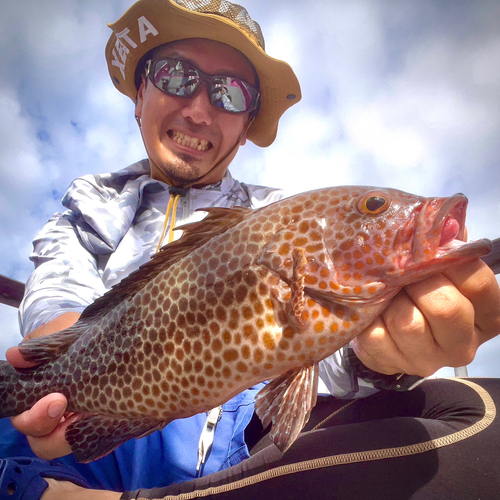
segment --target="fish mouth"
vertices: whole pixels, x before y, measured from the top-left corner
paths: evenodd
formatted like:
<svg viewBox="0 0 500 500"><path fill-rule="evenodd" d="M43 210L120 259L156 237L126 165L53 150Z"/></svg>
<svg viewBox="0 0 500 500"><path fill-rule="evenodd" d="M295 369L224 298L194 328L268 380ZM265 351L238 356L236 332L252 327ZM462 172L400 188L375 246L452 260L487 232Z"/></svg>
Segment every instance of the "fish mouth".
<svg viewBox="0 0 500 500"><path fill-rule="evenodd" d="M409 220L398 233L398 245L402 250L398 268L406 270L415 267L429 266L434 264L438 261L448 261L482 256L487 254L491 249L491 242L485 239L470 243L466 243L466 235L465 222L468 199L460 193L447 198L431 198L415 208Z"/></svg>

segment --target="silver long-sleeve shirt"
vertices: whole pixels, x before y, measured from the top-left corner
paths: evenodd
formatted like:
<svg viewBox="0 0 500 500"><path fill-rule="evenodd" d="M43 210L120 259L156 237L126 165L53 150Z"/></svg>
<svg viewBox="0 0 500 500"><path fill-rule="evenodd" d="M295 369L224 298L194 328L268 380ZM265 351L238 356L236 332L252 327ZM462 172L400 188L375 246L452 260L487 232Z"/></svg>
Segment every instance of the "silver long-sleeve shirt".
<svg viewBox="0 0 500 500"><path fill-rule="evenodd" d="M148 160L143 160L120 171L108 174L82 176L73 182L63 199L65 211L54 215L35 238L33 252L29 258L35 263L35 270L27 282L25 295L19 310L22 336L67 311L81 312L96 299L151 258L155 252L161 235L169 198L169 186L151 178ZM238 182L227 172L221 182L201 189L189 188L178 204L175 218L176 226L202 219L205 214L195 210L206 207L226 207L237 206L259 208L285 197L281 190ZM376 391L369 383L359 380L360 391L353 395L350 378L340 357L337 353L320 363L320 374L329 391L337 397L363 397ZM180 237L180 231L175 231L173 237Z"/></svg>

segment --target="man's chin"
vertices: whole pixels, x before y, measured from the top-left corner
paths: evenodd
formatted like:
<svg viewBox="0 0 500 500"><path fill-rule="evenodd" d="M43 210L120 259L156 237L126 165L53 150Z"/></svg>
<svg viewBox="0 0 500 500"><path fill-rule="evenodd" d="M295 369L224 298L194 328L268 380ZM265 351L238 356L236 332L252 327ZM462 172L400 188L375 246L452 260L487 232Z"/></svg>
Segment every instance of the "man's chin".
<svg viewBox="0 0 500 500"><path fill-rule="evenodd" d="M191 161L193 158L188 155L183 154L181 159L180 154L174 161L160 162L156 163L156 170L153 166L151 177L180 187L192 185L194 183L202 176L198 168L194 167Z"/></svg>

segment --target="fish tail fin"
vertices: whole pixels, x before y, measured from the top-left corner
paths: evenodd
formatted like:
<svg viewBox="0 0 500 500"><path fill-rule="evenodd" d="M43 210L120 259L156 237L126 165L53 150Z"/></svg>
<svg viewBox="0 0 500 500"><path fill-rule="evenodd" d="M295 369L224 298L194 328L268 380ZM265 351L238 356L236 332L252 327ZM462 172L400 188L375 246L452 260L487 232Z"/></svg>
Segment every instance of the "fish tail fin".
<svg viewBox="0 0 500 500"><path fill-rule="evenodd" d="M0 418L13 416L19 413L18 408L19 402L16 402L15 396L15 392L13 389L17 383L19 378L19 373L15 368L6 361L1 360L0 363Z"/></svg>

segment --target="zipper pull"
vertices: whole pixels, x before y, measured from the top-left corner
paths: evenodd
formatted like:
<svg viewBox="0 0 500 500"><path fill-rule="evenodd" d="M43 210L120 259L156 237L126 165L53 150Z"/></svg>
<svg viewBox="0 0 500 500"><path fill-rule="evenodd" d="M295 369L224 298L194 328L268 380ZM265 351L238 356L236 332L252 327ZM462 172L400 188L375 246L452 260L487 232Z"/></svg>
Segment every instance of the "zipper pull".
<svg viewBox="0 0 500 500"><path fill-rule="evenodd" d="M196 469L197 477L202 477L204 466L211 452L213 443L216 426L222 415L222 405L209 411L208 413L206 422L200 436L198 451L198 461Z"/></svg>

